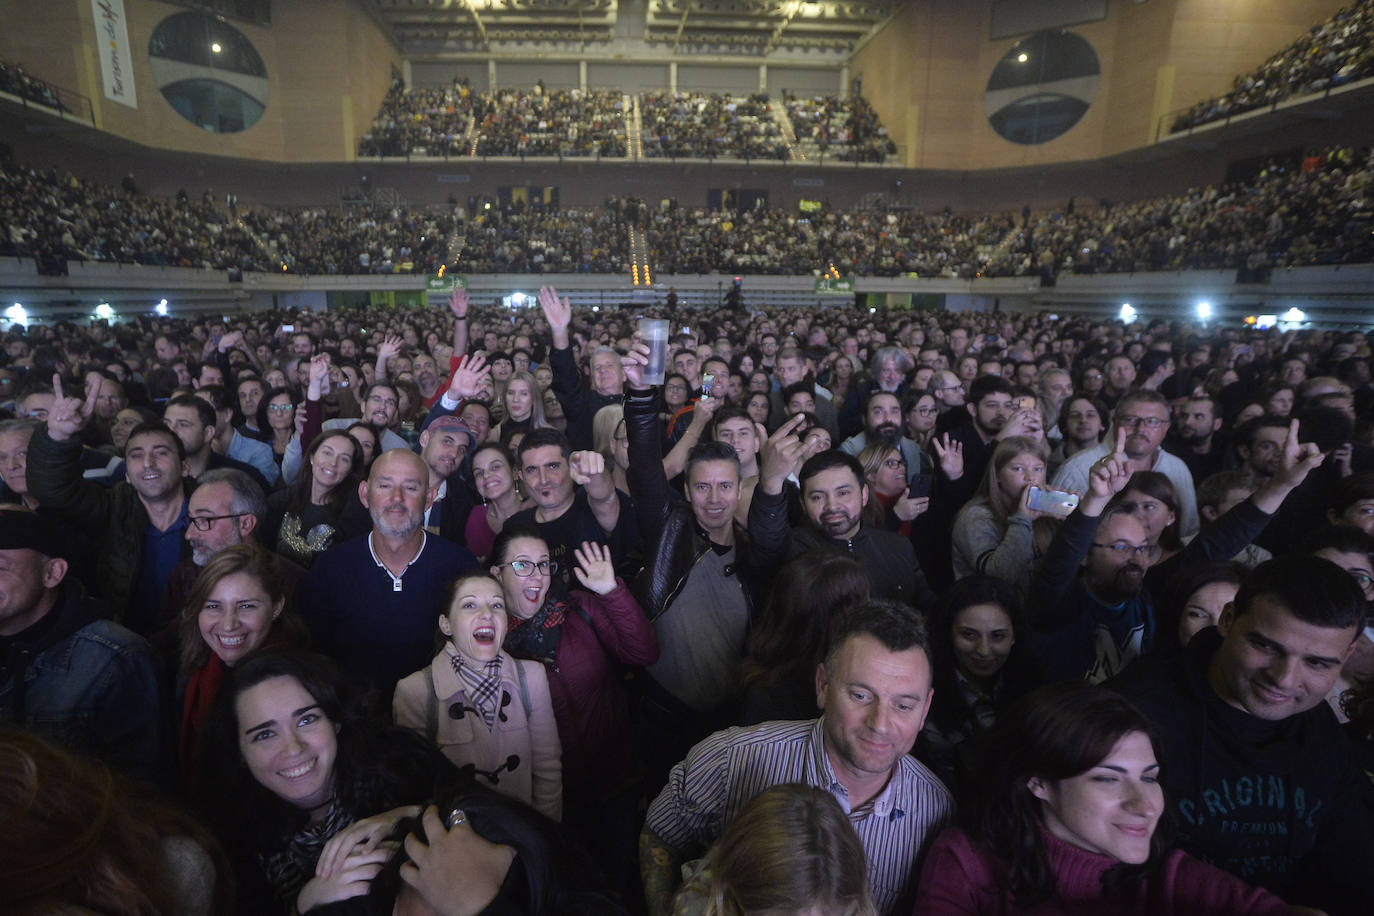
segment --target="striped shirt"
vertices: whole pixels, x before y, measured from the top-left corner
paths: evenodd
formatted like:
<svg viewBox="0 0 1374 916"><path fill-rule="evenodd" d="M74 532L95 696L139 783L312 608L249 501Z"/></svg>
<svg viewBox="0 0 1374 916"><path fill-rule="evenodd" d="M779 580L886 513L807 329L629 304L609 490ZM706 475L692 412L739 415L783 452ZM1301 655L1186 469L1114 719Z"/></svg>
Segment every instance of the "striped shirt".
<svg viewBox="0 0 1374 916"><path fill-rule="evenodd" d="M699 854L718 838L741 809L764 789L783 783L804 783L829 791L846 812L864 848L868 865L869 888L881 913L897 913L904 902L909 912L918 859L930 841L953 819L953 798L937 777L907 753L901 757L890 781L878 796L852 810L845 787L839 783L826 753L822 718L814 721L779 721L718 732L697 744L670 774L668 783L650 806L645 824L660 840L686 857Z"/></svg>

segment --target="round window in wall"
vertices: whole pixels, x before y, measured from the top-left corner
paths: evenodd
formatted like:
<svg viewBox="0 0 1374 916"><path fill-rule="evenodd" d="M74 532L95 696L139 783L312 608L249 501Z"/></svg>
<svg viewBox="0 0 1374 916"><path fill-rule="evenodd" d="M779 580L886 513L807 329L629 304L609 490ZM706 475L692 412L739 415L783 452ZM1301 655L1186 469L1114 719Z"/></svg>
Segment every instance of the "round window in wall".
<svg viewBox="0 0 1374 916"><path fill-rule="evenodd" d="M185 119L208 131L228 134L245 130L261 119L268 97L268 77L263 61L251 42L241 32L217 17L201 12L181 12L168 17L155 28L149 43L149 61L153 76L164 98Z"/></svg>
<svg viewBox="0 0 1374 916"><path fill-rule="evenodd" d="M985 93L986 111L990 124L999 135L1012 142L1029 145L1044 143L1059 137L1078 123L1092 103L1099 88L1101 70L1097 55L1087 39L1066 31L1042 31L1026 38L1009 50L991 74Z"/></svg>

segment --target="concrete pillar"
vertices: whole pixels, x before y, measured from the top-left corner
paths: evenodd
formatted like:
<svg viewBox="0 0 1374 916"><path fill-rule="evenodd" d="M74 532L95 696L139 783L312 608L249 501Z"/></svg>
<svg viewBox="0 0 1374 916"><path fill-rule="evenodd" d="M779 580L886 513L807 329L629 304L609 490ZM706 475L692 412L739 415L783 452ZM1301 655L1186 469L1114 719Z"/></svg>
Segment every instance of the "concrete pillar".
<svg viewBox="0 0 1374 916"><path fill-rule="evenodd" d="M413 89L412 66L410 59L406 59L402 61L401 68L402 77L404 88L408 90Z"/></svg>
<svg viewBox="0 0 1374 916"><path fill-rule="evenodd" d="M839 94L842 98L847 95L849 90L849 66L846 64L840 68L840 79Z"/></svg>
<svg viewBox="0 0 1374 916"><path fill-rule="evenodd" d="M494 91L497 87L497 64L495 58L488 59L488 89Z"/></svg>
<svg viewBox="0 0 1374 916"><path fill-rule="evenodd" d="M588 87L587 78L587 62L585 59L579 61L579 85L581 90L586 91Z"/></svg>
<svg viewBox="0 0 1374 916"><path fill-rule="evenodd" d="M759 92L766 92L768 88L767 75L768 68L766 64L759 64L758 89Z"/></svg>
<svg viewBox="0 0 1374 916"><path fill-rule="evenodd" d="M669 62L669 91L675 93L678 85L677 78L677 62Z"/></svg>

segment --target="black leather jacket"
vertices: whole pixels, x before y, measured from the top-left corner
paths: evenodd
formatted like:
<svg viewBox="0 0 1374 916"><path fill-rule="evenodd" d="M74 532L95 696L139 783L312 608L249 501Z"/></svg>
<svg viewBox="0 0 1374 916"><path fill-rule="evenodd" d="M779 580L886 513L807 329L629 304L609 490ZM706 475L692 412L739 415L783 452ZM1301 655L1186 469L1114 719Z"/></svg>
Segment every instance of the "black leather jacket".
<svg viewBox="0 0 1374 916"><path fill-rule="evenodd" d="M671 604L699 560L711 546L686 502L672 493L662 467L659 389L636 391L627 388L624 404L629 455L628 484L644 539L645 565L632 587L636 597L651 621L663 613ZM765 597L771 582L772 568L761 568L753 561L751 546L746 530L735 524L736 561L727 571L739 577L751 610Z"/></svg>

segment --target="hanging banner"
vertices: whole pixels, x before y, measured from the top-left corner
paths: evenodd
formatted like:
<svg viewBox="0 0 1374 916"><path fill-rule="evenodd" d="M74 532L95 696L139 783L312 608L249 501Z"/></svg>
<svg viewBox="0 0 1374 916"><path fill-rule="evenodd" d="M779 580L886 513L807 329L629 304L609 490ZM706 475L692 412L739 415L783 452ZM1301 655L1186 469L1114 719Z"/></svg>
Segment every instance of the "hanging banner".
<svg viewBox="0 0 1374 916"><path fill-rule="evenodd" d="M105 98L136 109L137 105L132 66L132 54L128 36L127 23L123 0L91 0L96 32L96 42L100 59Z"/></svg>

